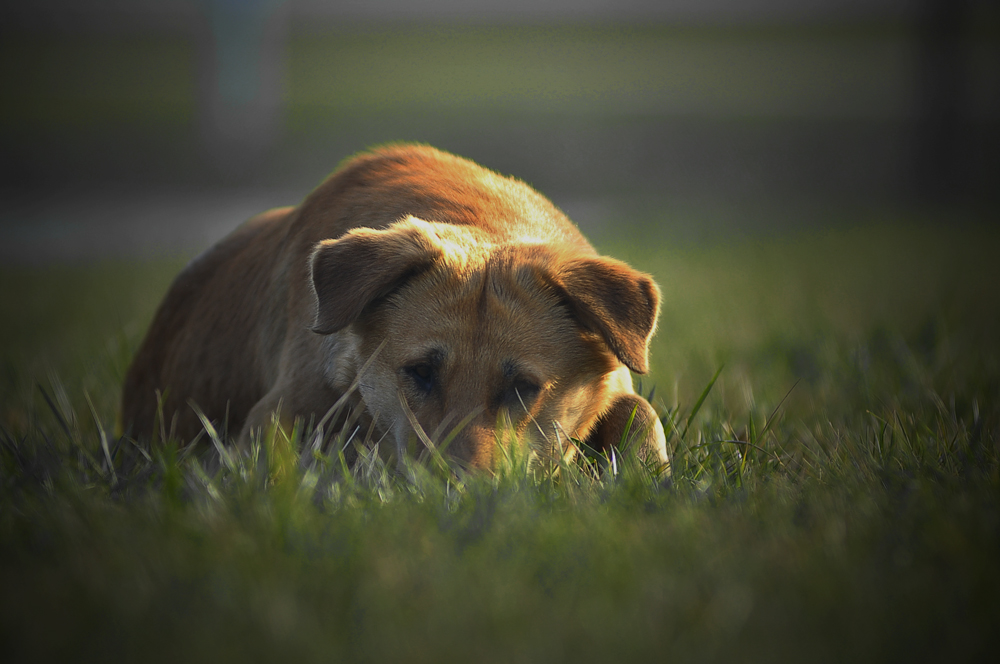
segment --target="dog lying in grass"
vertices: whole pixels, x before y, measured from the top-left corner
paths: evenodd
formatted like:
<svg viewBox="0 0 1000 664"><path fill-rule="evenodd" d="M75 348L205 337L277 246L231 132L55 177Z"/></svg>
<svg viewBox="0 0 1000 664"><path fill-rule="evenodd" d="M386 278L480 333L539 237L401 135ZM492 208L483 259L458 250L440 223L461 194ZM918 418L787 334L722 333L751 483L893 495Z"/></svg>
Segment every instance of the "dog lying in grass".
<svg viewBox="0 0 1000 664"><path fill-rule="evenodd" d="M502 177L471 162L425 146L398 144L352 158L296 207L271 210L250 220L195 260L174 281L132 363L123 385L122 420L126 434L151 440L161 428L183 442L192 440L204 426L191 403L245 446L273 420L290 429L296 418L317 422L343 397L360 418L359 424L399 459L415 436L432 446L426 432L454 431L446 453L464 467L490 469L497 460L500 428L511 431L541 459L566 458L581 443L599 452L634 444L642 457L664 468L668 461L662 427L651 405L633 390L629 369L643 374L648 368L648 345L659 315L659 290L651 278L614 259L599 256L574 225L551 202L522 182Z"/></svg>

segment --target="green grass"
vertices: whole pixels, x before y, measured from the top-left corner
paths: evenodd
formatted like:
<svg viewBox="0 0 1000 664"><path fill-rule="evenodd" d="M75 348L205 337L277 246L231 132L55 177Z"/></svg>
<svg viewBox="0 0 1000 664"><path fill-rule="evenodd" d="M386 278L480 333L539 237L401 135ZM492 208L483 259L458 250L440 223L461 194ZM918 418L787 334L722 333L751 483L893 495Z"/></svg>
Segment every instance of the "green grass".
<svg viewBox="0 0 1000 664"><path fill-rule="evenodd" d="M647 228L648 241L607 237L601 248L654 273L663 289L664 306L645 392L654 385L673 453L673 477L657 479L632 459L618 459L619 474L595 475L587 464L566 466L558 475L532 470L516 454L495 477L456 478L433 463L415 464L403 480L371 457L345 475L336 455L301 453L279 436L247 459L161 447L150 455L112 436L121 374L177 264L2 269L0 296L0 408L0 640L13 659L144 660L584 661L633 660L727 661L972 660L996 649L1000 605L1000 411L1000 314L995 229L885 224L851 230L677 247Z"/></svg>

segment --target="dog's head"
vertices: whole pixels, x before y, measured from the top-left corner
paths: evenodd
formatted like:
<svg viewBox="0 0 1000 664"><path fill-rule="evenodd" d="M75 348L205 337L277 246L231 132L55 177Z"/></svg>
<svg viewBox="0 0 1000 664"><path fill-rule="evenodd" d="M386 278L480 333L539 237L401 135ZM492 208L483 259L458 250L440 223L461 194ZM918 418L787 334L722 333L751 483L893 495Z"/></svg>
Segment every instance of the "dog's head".
<svg viewBox="0 0 1000 664"><path fill-rule="evenodd" d="M598 418L610 392L620 391L628 368L644 374L648 367L648 343L656 325L660 293L651 278L612 258L561 252L559 248L531 241L497 245L475 228L428 222L411 217L382 230L360 228L318 245L310 261L317 305L314 332L342 336L337 345L356 369L386 342L359 384L367 409L402 451L414 434L413 419L436 443L457 425L464 424L446 451L470 467L490 468L496 460L498 426L508 427L541 454L551 457L572 448L566 437L583 437Z"/></svg>

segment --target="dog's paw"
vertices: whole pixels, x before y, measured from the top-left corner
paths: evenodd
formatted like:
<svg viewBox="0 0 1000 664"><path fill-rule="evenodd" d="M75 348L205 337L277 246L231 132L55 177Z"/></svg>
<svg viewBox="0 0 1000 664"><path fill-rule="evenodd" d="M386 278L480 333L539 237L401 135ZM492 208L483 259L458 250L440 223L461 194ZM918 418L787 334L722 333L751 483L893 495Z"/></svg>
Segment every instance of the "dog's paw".
<svg viewBox="0 0 1000 664"><path fill-rule="evenodd" d="M643 398L634 394L627 394L617 397L611 406L602 416L586 441L587 446L599 453L606 453L613 449L622 452L634 451L638 457L659 471L669 473L669 460L666 449L666 441L663 427L652 406Z"/></svg>

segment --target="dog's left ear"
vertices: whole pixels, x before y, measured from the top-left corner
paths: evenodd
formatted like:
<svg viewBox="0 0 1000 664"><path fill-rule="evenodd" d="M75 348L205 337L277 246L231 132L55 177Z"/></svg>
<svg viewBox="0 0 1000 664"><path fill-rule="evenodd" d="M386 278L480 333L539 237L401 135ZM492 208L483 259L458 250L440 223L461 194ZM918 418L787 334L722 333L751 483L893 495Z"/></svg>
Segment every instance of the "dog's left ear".
<svg viewBox="0 0 1000 664"><path fill-rule="evenodd" d="M659 289L650 276L637 271L620 261L605 257L568 260L562 264L554 275L557 287L562 290L574 314L584 327L599 332L609 347L621 362L637 373L646 373L648 369L648 344L656 326L660 303Z"/></svg>
<svg viewBox="0 0 1000 664"><path fill-rule="evenodd" d="M320 334L330 334L344 328L356 320L370 303L388 294L408 279L430 268L443 254L430 231L428 223L411 217L382 230L355 228L338 239L324 240L317 245L310 260L311 274L316 297L316 316L313 331Z"/></svg>

